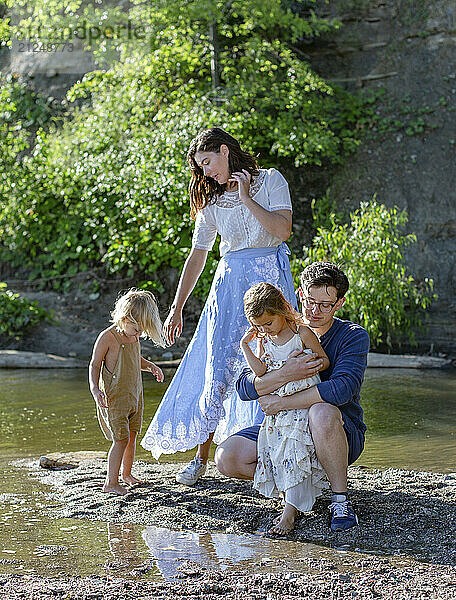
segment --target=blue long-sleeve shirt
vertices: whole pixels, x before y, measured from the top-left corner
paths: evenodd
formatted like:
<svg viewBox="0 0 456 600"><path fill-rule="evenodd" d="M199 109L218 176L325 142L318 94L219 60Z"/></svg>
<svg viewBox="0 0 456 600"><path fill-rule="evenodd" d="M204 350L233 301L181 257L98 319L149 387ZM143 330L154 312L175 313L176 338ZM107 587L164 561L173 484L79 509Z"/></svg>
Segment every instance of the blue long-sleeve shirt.
<svg viewBox="0 0 456 600"><path fill-rule="evenodd" d="M320 337L320 342L330 361L330 367L324 371L320 372L321 381L317 387L322 400L338 407L342 413L345 422L347 417L357 428L364 433L366 429L363 419L363 411L360 405L360 389L363 382L369 348L369 337L365 329L355 323L334 318L334 322L330 329ZM259 397L254 386L255 375L249 369L245 369L240 376L236 384L237 392L242 400L255 400Z"/></svg>

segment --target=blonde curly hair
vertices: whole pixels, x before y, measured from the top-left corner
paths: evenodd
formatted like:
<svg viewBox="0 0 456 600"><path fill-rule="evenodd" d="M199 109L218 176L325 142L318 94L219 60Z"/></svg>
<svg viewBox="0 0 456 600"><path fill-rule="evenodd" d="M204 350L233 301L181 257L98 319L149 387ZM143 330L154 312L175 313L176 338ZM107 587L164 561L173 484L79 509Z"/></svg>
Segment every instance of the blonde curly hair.
<svg viewBox="0 0 456 600"><path fill-rule="evenodd" d="M149 338L157 345L164 347L165 343L162 334L162 326L156 301L154 295L148 291L132 288L117 298L114 309L111 313L111 322L115 324L119 331L124 332L125 319L131 322L142 331L141 337Z"/></svg>

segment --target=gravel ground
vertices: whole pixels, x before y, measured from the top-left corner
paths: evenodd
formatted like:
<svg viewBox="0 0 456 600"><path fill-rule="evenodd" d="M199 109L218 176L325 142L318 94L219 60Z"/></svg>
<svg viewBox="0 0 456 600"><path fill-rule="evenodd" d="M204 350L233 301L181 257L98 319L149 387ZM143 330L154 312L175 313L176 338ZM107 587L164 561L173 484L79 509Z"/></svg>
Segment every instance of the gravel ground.
<svg viewBox="0 0 456 600"><path fill-rule="evenodd" d="M345 569L326 558L307 558L302 560L302 569L274 573L217 572L189 562L182 565L180 577L172 582L163 582L119 579L64 577L51 579L34 576L4 575L0 576L0 597L5 592L5 598L63 598L68 599L173 598L236 598L269 600L299 598L317 600L321 598L388 598L401 599L456 598L456 516L455 509L456 473L447 475L391 469L384 471L357 466L349 469L349 482L352 499L360 519L360 525L346 533L332 534L327 526L328 495L317 501L313 511L303 515L289 538L299 542L311 542L327 547L346 548ZM181 465L137 462L135 474L145 480L145 485L133 489L124 497L107 496L100 491L107 462L100 459L82 461L77 469L58 471L41 470L36 460L23 459L14 463L50 486L48 516L55 518L75 518L138 523L199 532L253 533L266 530L280 510L280 503L259 496L248 482L234 481L221 477L213 466L209 468L207 476L192 489L176 484L173 477Z"/></svg>
<svg viewBox="0 0 456 600"><path fill-rule="evenodd" d="M137 600L155 599L192 600L230 598L248 600L318 600L358 598L365 600L375 599L414 600L448 600L456 598L456 581L454 567L440 566L431 568L427 565L414 564L393 566L387 559L373 557L349 563L350 570L343 574L335 570L329 561L320 561L316 564L303 564L303 571L290 572L279 574L229 573L209 571L189 562L182 567L179 580L171 583L159 582L131 581L93 577L84 578L68 577L56 579L32 576L0 575L0 592L9 600L23 599L38 600L58 599L91 600L123 600L130 598Z"/></svg>
<svg viewBox="0 0 456 600"><path fill-rule="evenodd" d="M174 477L182 465L135 462L134 473L146 482L144 486L133 488L125 497L109 496L100 491L106 470L106 461L99 459L82 461L79 467L73 470L51 471L38 468L36 460L24 459L18 462L43 483L51 486L48 514L54 518L78 518L117 522L127 522L161 526L176 530L187 529L202 532L250 533L267 529L280 512L281 502L260 496L248 482L233 480L221 476L213 465L209 467L206 477L191 488L176 483ZM327 525L328 494L317 501L314 510L302 516L289 539L335 547L346 544L353 549L405 554L431 562L456 565L456 514L455 510L456 474L441 474L389 469L384 471L352 466L349 471L349 483L352 500L360 520L360 526L342 534L332 534Z"/></svg>

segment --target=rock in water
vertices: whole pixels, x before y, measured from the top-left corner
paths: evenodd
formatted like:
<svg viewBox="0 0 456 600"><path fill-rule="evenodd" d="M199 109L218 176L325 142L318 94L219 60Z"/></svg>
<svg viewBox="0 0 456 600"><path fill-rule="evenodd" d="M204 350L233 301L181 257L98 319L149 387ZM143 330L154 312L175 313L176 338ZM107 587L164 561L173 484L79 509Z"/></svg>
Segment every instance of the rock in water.
<svg viewBox="0 0 456 600"><path fill-rule="evenodd" d="M77 451L79 452L57 453L52 453L46 456L41 456L39 462L40 467L49 470L65 470L77 468L82 460L87 460L102 459L106 458L106 453L102 451Z"/></svg>
<svg viewBox="0 0 456 600"><path fill-rule="evenodd" d="M40 467L45 469L52 470L64 470L77 468L79 464L70 463L57 459L53 459L45 456L41 456L39 462Z"/></svg>

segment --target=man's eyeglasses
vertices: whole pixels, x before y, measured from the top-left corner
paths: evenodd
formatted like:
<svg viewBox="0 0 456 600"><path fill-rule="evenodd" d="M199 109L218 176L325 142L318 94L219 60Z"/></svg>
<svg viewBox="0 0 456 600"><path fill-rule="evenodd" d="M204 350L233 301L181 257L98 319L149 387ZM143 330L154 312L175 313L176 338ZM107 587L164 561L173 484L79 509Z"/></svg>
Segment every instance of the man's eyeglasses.
<svg viewBox="0 0 456 600"><path fill-rule="evenodd" d="M338 299L334 303L328 302L317 302L307 297L303 297L302 302L303 306L307 309L313 310L316 307L318 307L318 310L323 313L329 313L334 307L337 303Z"/></svg>

